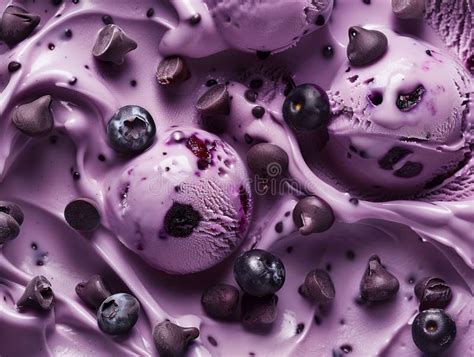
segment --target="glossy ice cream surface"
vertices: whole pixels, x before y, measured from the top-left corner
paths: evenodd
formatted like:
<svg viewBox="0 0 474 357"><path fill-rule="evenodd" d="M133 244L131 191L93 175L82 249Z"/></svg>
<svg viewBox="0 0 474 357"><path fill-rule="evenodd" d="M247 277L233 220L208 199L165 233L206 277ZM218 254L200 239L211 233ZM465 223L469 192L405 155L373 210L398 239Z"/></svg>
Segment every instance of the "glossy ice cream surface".
<svg viewBox="0 0 474 357"><path fill-rule="evenodd" d="M445 356L469 355L472 351L474 270L472 163L471 157L442 184L419 193L418 189L447 163L462 161L471 141L472 102L459 96L472 93L471 79L462 67L471 52L441 39L459 35L437 34L425 20L396 20L387 2L338 1L324 27L302 37L295 46L262 61L247 49L264 51L292 45L294 33L265 39L272 32L252 36L252 16L261 16L260 8L237 16L247 16L249 36L234 29L225 35L212 16L211 5L198 0L118 2L111 5L83 0L55 5L51 2L20 3L30 11L42 16L40 24L25 40L10 49L0 40L0 166L1 172L0 199L19 203L25 215L19 236L0 247L0 355L81 355L157 356L151 330L167 319L181 326L200 328L200 336L186 349L189 356L341 355L358 356L419 356L411 336L411 324L419 306L413 285L425 276L442 277L451 287L453 297L446 310L457 323L457 338ZM270 329L260 333L244 328L239 321L225 322L208 317L201 305L201 293L212 284L235 284L232 264L238 254L253 247L267 250L279 257L287 269L285 283L278 293L277 316ZM139 319L129 334L116 339L100 331L95 314L75 293L75 285L99 273L108 284L111 294L127 292L137 297L141 306ZM431 169L399 186L390 181L407 200L366 200L358 190L346 190L342 175L361 182L361 166L372 180L393 178L392 172L379 171L378 160L393 146L402 144ZM330 93L333 115L326 132L296 133L286 125L280 111L290 82L318 84ZM110 148L105 126L119 107L139 104L153 116L157 132L151 147L143 153L126 156ZM267 141L284 149L289 159L287 172L279 172L278 181L289 182L293 188L278 184L263 188L253 184L253 175L246 166L246 156L251 144ZM365 67L347 69L347 28L356 25L383 30L388 39L388 49L383 58ZM11 124L14 107L51 94L55 129L43 138L28 138ZM399 290L391 301L365 305L358 299L360 282L370 257L375 254L399 281ZM95 60L91 51L106 14L139 45L117 66ZM332 208L337 222L326 232L301 237L290 214L298 201L307 195L318 196ZM94 200L102 216L100 228L83 234L70 228L64 220L64 207L77 196ZM51 283L56 302L51 312L19 311L15 305L31 278L41 274ZM312 303L297 293L308 272L316 268L329 272L337 295L328 307ZM196 112L195 103L214 83L226 84L230 100L229 114L203 118ZM155 74L158 63L170 54L183 54L191 75L186 81L165 87L156 84ZM369 148L381 147L368 161L356 154L336 176L328 161L345 158L350 141L361 135ZM399 91L410 91L421 83L427 89L422 100L413 111L401 112L392 104ZM188 140L195 135L212 153L199 164L201 150L191 150ZM180 215L170 217L169 212L186 212L186 225L177 230L167 229L165 222L183 222ZM372 121L370 128L352 126L345 106L362 121ZM372 106L366 99L374 90L383 93L382 105ZM301 16L302 0L287 14ZM252 114L257 105L264 109L259 120ZM235 1L222 1L218 9L239 4ZM431 99L437 109L433 114L424 99ZM21 64L20 69L7 70L12 60ZM188 20L199 12L201 20L192 25ZM401 133L418 141L399 142ZM430 131L432 142L419 142ZM249 100L249 86L258 94ZM299 22L296 37L306 24ZM400 51L407 46L413 46L413 51ZM250 185L247 196L240 190ZM436 12L429 3L429 16ZM386 28L403 33L399 37ZM379 139L387 137L387 148ZM0 1L1 12L8 3ZM358 75L353 83L347 78Z"/></svg>

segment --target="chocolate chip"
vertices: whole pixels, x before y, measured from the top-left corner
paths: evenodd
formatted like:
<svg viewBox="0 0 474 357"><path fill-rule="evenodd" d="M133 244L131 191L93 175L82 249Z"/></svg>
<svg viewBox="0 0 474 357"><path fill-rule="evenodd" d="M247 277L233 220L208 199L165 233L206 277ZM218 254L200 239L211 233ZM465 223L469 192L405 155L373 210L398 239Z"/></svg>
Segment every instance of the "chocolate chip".
<svg viewBox="0 0 474 357"><path fill-rule="evenodd" d="M132 39L119 27L113 24L110 24L103 27L99 32L92 50L93 56L97 59L104 62L110 62L119 65L123 63L125 55L129 52L137 48L137 43Z"/></svg>
<svg viewBox="0 0 474 357"><path fill-rule="evenodd" d="M280 147L276 145L267 143L259 143L250 148L247 154L247 163L249 167L254 173L263 177L271 177L276 178L287 172L289 161L288 154Z"/></svg>
<svg viewBox="0 0 474 357"><path fill-rule="evenodd" d="M199 337L199 330L193 327L183 328L167 320L156 325L153 330L153 335L154 343L160 356L165 357L183 356L189 345L192 341Z"/></svg>
<svg viewBox="0 0 474 357"><path fill-rule="evenodd" d="M316 269L309 272L306 277L304 283L301 288L302 295L308 298L317 303L322 304L326 304L332 301L335 297L335 288L330 276L326 271L320 269Z"/></svg>
<svg viewBox="0 0 474 357"><path fill-rule="evenodd" d="M54 125L54 118L51 110L52 98L50 95L45 95L32 102L21 105L15 108L12 117L12 121L15 126L26 135L33 137L37 137L44 136L50 133Z"/></svg>
<svg viewBox="0 0 474 357"><path fill-rule="evenodd" d="M360 283L360 288L361 296L365 299L372 302L379 301L383 301L391 298L399 291L399 284L398 279L384 268L381 263L380 259L376 254L370 257L367 268Z"/></svg>
<svg viewBox="0 0 474 357"><path fill-rule="evenodd" d="M15 61L10 61L8 65L8 71L11 73L13 73L17 71L21 68L21 64L20 63Z"/></svg>
<svg viewBox="0 0 474 357"><path fill-rule="evenodd" d="M254 106L252 110L252 114L255 118L260 119L264 116L265 112L265 109L263 107L259 106Z"/></svg>
<svg viewBox="0 0 474 357"><path fill-rule="evenodd" d="M64 213L65 218L68 224L74 229L78 231L90 231L94 230L99 226L101 217L94 201L86 198L79 198L70 202L66 207Z"/></svg>
<svg viewBox="0 0 474 357"><path fill-rule="evenodd" d="M408 155L412 153L412 151L406 148L395 146L390 149L382 158L378 160L378 164L381 169L386 170L393 170L393 166L399 162Z"/></svg>
<svg viewBox="0 0 474 357"><path fill-rule="evenodd" d="M3 40L11 47L26 39L33 31L37 26L41 20L40 16L29 12L20 6L14 5L10 5L5 10L3 14L1 23Z"/></svg>
<svg viewBox="0 0 474 357"><path fill-rule="evenodd" d="M189 19L189 21L190 25L194 26L200 23L201 21L201 15L199 13L192 15Z"/></svg>
<svg viewBox="0 0 474 357"><path fill-rule="evenodd" d="M226 284L217 284L206 289L202 295L201 300L202 307L209 316L218 319L228 319L233 318L238 308L239 296L239 290L234 286Z"/></svg>
<svg viewBox="0 0 474 357"><path fill-rule="evenodd" d="M75 288L76 293L82 301L92 308L95 309L99 308L103 301L108 298L112 294L106 286L100 275L94 275L87 281L78 283Z"/></svg>
<svg viewBox="0 0 474 357"><path fill-rule="evenodd" d="M190 73L182 57L178 56L171 56L163 59L159 64L156 73L156 77L159 84L166 86L176 83L180 83L190 78Z"/></svg>
<svg viewBox="0 0 474 357"><path fill-rule="evenodd" d="M51 310L54 304L54 295L51 284L44 276L35 276L27 285L25 291L16 304L19 309L22 310L27 307L48 311Z"/></svg>
<svg viewBox="0 0 474 357"><path fill-rule="evenodd" d="M351 64L355 66L363 66L371 63L379 59L384 54L387 49L388 43L387 37L382 32L374 30L367 30L358 26L354 26L349 29L349 43L347 49L347 56Z"/></svg>
<svg viewBox="0 0 474 357"><path fill-rule="evenodd" d="M452 294L451 289L446 283L443 279L439 278L431 277L426 277L419 281L415 286L415 294L420 301L420 305L419 309L421 311L433 308L443 309L447 307L450 302L452 298Z"/></svg>
<svg viewBox="0 0 474 357"><path fill-rule="evenodd" d="M323 232L329 229L333 224L335 220L333 211L327 203L318 197L314 196L310 196L302 199L298 202L293 211L293 220L302 235L306 235Z"/></svg>
<svg viewBox="0 0 474 357"><path fill-rule="evenodd" d="M200 114L205 116L212 115L228 115L230 112L230 101L228 92L227 88L225 84L218 84L208 89L197 101L195 106L197 110Z"/></svg>
<svg viewBox="0 0 474 357"><path fill-rule="evenodd" d="M241 320L243 325L248 328L264 328L270 326L276 320L277 314L277 310L278 296L273 294L262 297L255 297L244 293L242 300L242 315Z"/></svg>
<svg viewBox="0 0 474 357"><path fill-rule="evenodd" d="M24 216L23 212L20 207L16 204L12 202L6 201L0 201L0 212L2 212L7 214L14 218L18 225L22 225L22 224L24 220Z"/></svg>
<svg viewBox="0 0 474 357"><path fill-rule="evenodd" d="M392 0L392 10L395 15L400 18L405 19L411 19L422 18L425 10L425 0Z"/></svg>
<svg viewBox="0 0 474 357"><path fill-rule="evenodd" d="M423 164L422 164L418 162L414 162L408 161L399 169L394 172L393 175L400 178L411 178L415 177L421 173L423 169Z"/></svg>
<svg viewBox="0 0 474 357"><path fill-rule="evenodd" d="M20 231L20 227L17 221L13 217L6 213L0 212L0 244L3 244L8 241L15 239L19 235Z"/></svg>

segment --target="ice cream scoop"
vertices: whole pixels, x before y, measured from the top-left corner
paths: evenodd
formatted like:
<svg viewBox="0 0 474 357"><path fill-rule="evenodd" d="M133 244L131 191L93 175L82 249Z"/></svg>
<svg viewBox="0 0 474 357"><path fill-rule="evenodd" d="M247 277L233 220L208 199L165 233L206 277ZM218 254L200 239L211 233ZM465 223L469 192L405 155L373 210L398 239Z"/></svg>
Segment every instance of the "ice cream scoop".
<svg viewBox="0 0 474 357"><path fill-rule="evenodd" d="M334 115L329 125L329 139L324 151L329 166L337 178L351 188L355 187L363 195L368 193L377 198L410 195L438 186L463 166L470 152L469 146L470 136L467 132L469 126L466 120L470 77L458 62L440 50L409 37L400 36L389 30L381 30L389 40L386 53L370 65L355 67L348 62L343 65L333 83L330 91Z"/></svg>
<svg viewBox="0 0 474 357"><path fill-rule="evenodd" d="M230 146L215 136L200 129L179 129L171 130L163 141L131 162L119 176L112 174L110 178L110 188L107 199L110 208L107 212L110 223L123 243L154 267L172 274L183 274L201 271L213 266L227 257L239 246L247 231L252 209L246 169L238 155Z"/></svg>
<svg viewBox="0 0 474 357"><path fill-rule="evenodd" d="M247 51L281 51L294 45L302 36L319 28L326 23L332 10L333 0L263 0L259 1L249 0L205 0L214 18L215 23L225 41L232 47Z"/></svg>

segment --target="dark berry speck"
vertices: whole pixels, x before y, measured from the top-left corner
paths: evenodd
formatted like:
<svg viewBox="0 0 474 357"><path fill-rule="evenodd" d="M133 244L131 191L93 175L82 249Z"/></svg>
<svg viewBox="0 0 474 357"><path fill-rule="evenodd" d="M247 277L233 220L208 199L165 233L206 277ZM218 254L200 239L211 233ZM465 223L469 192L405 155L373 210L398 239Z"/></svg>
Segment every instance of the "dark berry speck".
<svg viewBox="0 0 474 357"><path fill-rule="evenodd" d="M153 8L149 8L146 13L146 16L149 18L153 17L155 13L155 12Z"/></svg>

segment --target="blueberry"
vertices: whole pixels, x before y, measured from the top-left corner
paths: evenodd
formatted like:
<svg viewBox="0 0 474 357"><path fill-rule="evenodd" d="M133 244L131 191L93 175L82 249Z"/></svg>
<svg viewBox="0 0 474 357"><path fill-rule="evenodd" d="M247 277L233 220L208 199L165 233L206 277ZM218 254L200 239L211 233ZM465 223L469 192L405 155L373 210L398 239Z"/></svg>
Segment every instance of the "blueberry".
<svg viewBox="0 0 474 357"><path fill-rule="evenodd" d="M111 147L118 152L129 154L137 154L147 149L152 143L156 133L156 127L153 119L149 112L140 106L132 105L121 107L112 117L107 126L107 134Z"/></svg>
<svg viewBox="0 0 474 357"><path fill-rule="evenodd" d="M412 338L417 347L423 352L427 354L440 354L449 348L453 342L456 336L456 325L453 319L441 309L429 309L419 313L415 318L412 327Z"/></svg>
<svg viewBox="0 0 474 357"><path fill-rule="evenodd" d="M284 283L285 279L285 269L283 264L279 258L266 251L258 249L254 249L244 253L237 258L234 264L234 275L237 282L243 291L250 295L260 297L272 294L280 290Z"/></svg>
<svg viewBox="0 0 474 357"><path fill-rule="evenodd" d="M288 125L297 130L304 131L308 131L318 129L327 123L330 117L330 108L328 96L324 90L318 86L313 84L302 84L293 89L286 98L283 105L283 116Z"/></svg>
<svg viewBox="0 0 474 357"><path fill-rule="evenodd" d="M137 299L131 295L126 293L118 293L109 297L101 304L97 313L98 323L101 330L107 334L116 335L128 333L133 327L139 318L140 305Z"/></svg>

